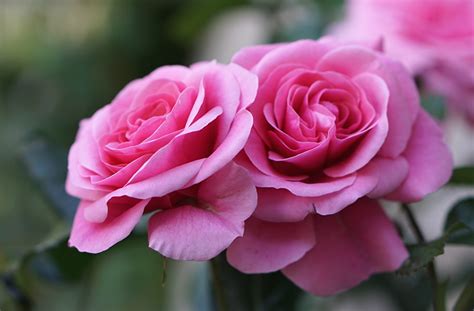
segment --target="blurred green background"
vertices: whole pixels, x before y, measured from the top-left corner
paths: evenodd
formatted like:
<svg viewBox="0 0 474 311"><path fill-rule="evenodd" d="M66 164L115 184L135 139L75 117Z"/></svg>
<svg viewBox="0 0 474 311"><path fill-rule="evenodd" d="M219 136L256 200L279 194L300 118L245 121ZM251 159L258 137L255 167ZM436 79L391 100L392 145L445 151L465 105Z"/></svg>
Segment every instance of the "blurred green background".
<svg viewBox="0 0 474 311"><path fill-rule="evenodd" d="M75 0L0 0L0 276L0 310L211 310L209 276L206 264L167 262L166 274L163 273L164 262L160 255L147 248L145 224L137 229L130 238L105 253L94 256L80 253L66 246L67 231L78 202L64 193L63 186L66 170L67 149L73 141L80 119L90 116L100 107L108 103L128 81L146 74L163 64L189 64L200 58L228 61L229 55L242 45L276 41L287 41L305 37L316 38L322 34L326 25L342 14L342 0L296 0L290 1L252 0L109 0L97 1ZM282 285L286 292L298 297L297 307L303 310L316 307L323 310L370 310L371 303L389 310L422 310L428 307L430 299L424 274L417 274L409 277L393 276L378 276L355 290L327 299L310 297L298 291L291 285ZM269 302L262 305L260 310L283 310L286 306ZM223 28L234 34L232 42L227 42Z"/></svg>

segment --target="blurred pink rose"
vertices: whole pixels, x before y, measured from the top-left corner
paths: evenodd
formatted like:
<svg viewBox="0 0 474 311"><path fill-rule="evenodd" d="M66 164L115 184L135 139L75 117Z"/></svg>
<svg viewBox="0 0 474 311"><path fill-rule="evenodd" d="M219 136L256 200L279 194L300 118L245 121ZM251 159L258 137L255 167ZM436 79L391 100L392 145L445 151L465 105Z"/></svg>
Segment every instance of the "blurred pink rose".
<svg viewBox="0 0 474 311"><path fill-rule="evenodd" d="M442 96L446 99L450 109L454 112L458 113L466 118L473 127L474 125L474 53L470 59L461 59L449 62L445 61L440 61L434 66L424 71L423 75L425 87L431 92ZM472 49L474 50L474 43Z"/></svg>
<svg viewBox="0 0 474 311"><path fill-rule="evenodd" d="M417 90L409 74L401 64L370 48L348 44L341 44L330 38L325 38L318 41L298 41L294 43L251 47L242 50L234 56L233 61L258 75L260 85L255 102L249 109L254 117L254 125L244 150L238 157L238 163L247 168L258 189L258 204L254 217L264 222L288 223L288 240L295 224L302 236L296 238L298 243L306 241L304 248L290 248L270 257L279 264L258 266L251 272L266 272L284 268L296 262L308 263L306 270L294 269L286 274L300 286L316 294L329 294L352 286L374 272L392 270L401 264L407 254L395 232L375 203L365 199L354 203L361 198L386 198L404 202L416 201L441 187L450 177L452 166L451 155L443 142L440 128L420 107ZM333 266L348 270L346 274L323 274L332 280L322 279L318 283L330 282L332 287L325 289L311 287L304 278L320 278L314 269L326 269L299 258L314 245L314 240L325 239L321 235L334 236L339 228L328 225L313 232L312 224L347 216L349 222L357 212L347 212L335 217L309 216L309 214L330 215L338 213L353 203L352 211L361 210L360 218L375 216L379 224L367 229L381 241L388 240L386 247L394 250L374 252L375 258L364 266L357 265L345 266L344 252L353 251L343 245L334 245L339 254L331 258ZM238 254L231 245L229 260L238 269L245 271L245 254ZM348 234L347 239L357 245L365 242L356 236ZM242 239L252 241L252 229ZM385 232L390 232L390 236L379 236Z"/></svg>
<svg viewBox="0 0 474 311"><path fill-rule="evenodd" d="M469 118L474 120L474 13L474 0L426 0L422 1L406 0L348 0L347 15L344 21L334 27L331 32L341 38L353 40L372 40L383 37L386 52L401 61L415 74L420 74L426 81L428 89L435 93L445 96L451 107L463 113Z"/></svg>
<svg viewBox="0 0 474 311"><path fill-rule="evenodd" d="M257 201L255 188L245 170L232 162L246 142L252 125L252 117L246 108L254 101L258 84L256 76L234 64L226 66L214 63L200 63L190 67L170 66L160 68L144 78L132 82L108 105L98 111L89 119L82 121L79 132L69 154L69 170L66 187L68 192L81 200L74 222L69 243L81 251L96 253L107 249L129 235L144 213L154 212L149 222L149 242L151 247L167 257L186 260L205 260L213 257L223 250L237 237L243 235L243 223L254 211Z"/></svg>

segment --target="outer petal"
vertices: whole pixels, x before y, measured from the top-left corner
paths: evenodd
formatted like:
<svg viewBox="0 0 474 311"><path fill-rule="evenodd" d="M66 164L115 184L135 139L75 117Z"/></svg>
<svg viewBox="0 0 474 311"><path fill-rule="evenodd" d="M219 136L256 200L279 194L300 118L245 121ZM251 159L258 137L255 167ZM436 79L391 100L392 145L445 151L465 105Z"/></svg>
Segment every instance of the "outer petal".
<svg viewBox="0 0 474 311"><path fill-rule="evenodd" d="M240 66L235 64L230 64L229 68L239 83L241 88L241 95L239 109L245 109L254 102L258 89L258 77L249 71L248 71Z"/></svg>
<svg viewBox="0 0 474 311"><path fill-rule="evenodd" d="M362 199L340 213L332 216L315 216L315 227L317 242L314 248L310 251L300 260L283 269L283 273L291 280L304 289L316 295L330 295L351 288L367 278L374 273L396 270L403 262L407 258L408 254L393 225L376 202L366 199Z"/></svg>
<svg viewBox="0 0 474 311"><path fill-rule="evenodd" d="M243 230L238 231L234 226L230 225L223 219L216 214L212 212L188 205L162 211L157 213L151 217L149 224L149 247L157 251L164 256L177 260L207 260L213 258L226 248L235 238L241 235Z"/></svg>
<svg viewBox="0 0 474 311"><path fill-rule="evenodd" d="M340 191L323 196L315 198L312 201L318 214L325 215L334 214L353 203L362 197L367 195L372 198L380 197L394 190L401 184L408 174L408 165L404 158L400 157L396 159L383 158L377 157L357 173L356 181L350 186Z"/></svg>
<svg viewBox="0 0 474 311"><path fill-rule="evenodd" d="M258 205L256 210L254 216L259 219L272 222L295 222L303 220L309 213L313 212L313 206L311 198L297 196L286 190L267 188L258 188Z"/></svg>
<svg viewBox="0 0 474 311"><path fill-rule="evenodd" d="M242 49L234 55L231 62L239 65L247 69L252 69L267 53L276 48L282 44L270 44L268 45L260 45L248 47Z"/></svg>
<svg viewBox="0 0 474 311"><path fill-rule="evenodd" d="M420 109L420 104L419 95L414 81L407 70L402 64L382 56L383 65L374 72L386 81L390 94L387 113L389 126L389 131L386 139L380 151L379 155L387 157L395 157L400 155L406 147L412 131L417 114Z"/></svg>
<svg viewBox="0 0 474 311"><path fill-rule="evenodd" d="M229 263L237 269L245 273L263 273L276 271L300 259L309 250L315 245L313 222L311 216L304 221L293 223L278 223L266 222L253 218L246 222L246 230L244 236L234 241L227 251L227 259Z"/></svg>
<svg viewBox="0 0 474 311"><path fill-rule="evenodd" d="M308 68L314 68L314 66L333 46L333 44L327 41L321 40L317 41L311 40L301 40L283 45L276 49L269 51L258 63L254 68L253 72L257 74L261 83L263 83L274 70L278 66L282 64L289 63L300 64Z"/></svg>
<svg viewBox="0 0 474 311"><path fill-rule="evenodd" d="M195 177L205 159L200 159L180 166L159 174L153 177L137 183L131 184L112 192L100 199L90 204L87 209L84 210L84 218L91 222L101 223L107 218L108 210L108 206L107 205L110 200L116 197L126 196L139 199L146 199L163 196L177 190L185 188L191 180Z"/></svg>
<svg viewBox="0 0 474 311"><path fill-rule="evenodd" d="M198 191L198 201L209 207L205 209L188 205L165 210L157 213L150 218L149 229L149 241L150 247L167 257L179 260L207 260L213 258L230 245L235 238L243 235L244 227L244 222L252 213L256 206L256 190L245 170L232 163L202 183Z"/></svg>
<svg viewBox="0 0 474 311"><path fill-rule="evenodd" d="M421 200L424 196L437 190L448 181L451 175L453 164L452 156L447 147L443 142L441 129L429 115L425 111L420 110L411 138L406 149L403 154L409 164L409 172L408 176L402 185L394 192L387 197L391 199L404 202L409 202Z"/></svg>
<svg viewBox="0 0 474 311"><path fill-rule="evenodd" d="M94 223L87 221L84 217L84 211L92 203L87 201L81 201L75 217L69 241L69 246L77 248L80 252L97 253L104 251L125 238L131 233L137 223L138 223L149 200L137 200L126 198L119 204L112 205L113 212L109 213L109 217L102 223Z"/></svg>

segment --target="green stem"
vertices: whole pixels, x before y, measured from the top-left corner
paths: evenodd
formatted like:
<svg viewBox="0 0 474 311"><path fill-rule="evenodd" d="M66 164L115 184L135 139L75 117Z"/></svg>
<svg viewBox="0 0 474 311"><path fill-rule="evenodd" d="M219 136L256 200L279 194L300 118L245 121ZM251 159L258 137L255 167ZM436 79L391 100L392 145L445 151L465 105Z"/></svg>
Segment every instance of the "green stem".
<svg viewBox="0 0 474 311"><path fill-rule="evenodd" d="M212 274L212 278L214 290L214 297L216 298L216 302L217 310L220 311L227 311L228 309L227 304L223 290L222 278L221 276L219 264L219 257L216 257L210 261L210 263Z"/></svg>
<svg viewBox="0 0 474 311"><path fill-rule="evenodd" d="M443 292L441 290L442 286L439 284L439 280L437 274L434 259L427 265L427 269L431 284L433 295L433 305L435 311L445 311L446 309L444 303L444 299L442 299ZM408 204L402 204L402 208L406 214L413 230L419 243L426 243L426 240Z"/></svg>

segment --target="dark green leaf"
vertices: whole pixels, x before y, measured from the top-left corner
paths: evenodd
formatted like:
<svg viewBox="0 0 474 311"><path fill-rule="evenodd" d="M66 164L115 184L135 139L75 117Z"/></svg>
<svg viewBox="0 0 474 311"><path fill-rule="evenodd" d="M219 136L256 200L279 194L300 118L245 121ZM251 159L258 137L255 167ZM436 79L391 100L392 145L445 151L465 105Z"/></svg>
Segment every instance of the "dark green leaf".
<svg viewBox="0 0 474 311"><path fill-rule="evenodd" d="M445 225L445 230L447 237L448 243L461 244L474 245L474 197L470 197L460 201L454 205L448 214L447 219Z"/></svg>
<svg viewBox="0 0 474 311"><path fill-rule="evenodd" d="M473 165L468 167L459 167L454 169L452 176L449 182L450 184L463 185L474 185L474 169Z"/></svg>
<svg viewBox="0 0 474 311"><path fill-rule="evenodd" d="M468 282L459 297L454 307L454 311L458 311L473 310L474 308L474 277L472 277Z"/></svg>
<svg viewBox="0 0 474 311"><path fill-rule="evenodd" d="M434 117L440 120L444 119L445 113L445 105L443 97L434 95L424 95L421 99L421 103L425 110L429 113Z"/></svg>
<svg viewBox="0 0 474 311"><path fill-rule="evenodd" d="M404 274L410 274L419 270L424 267L436 257L444 253L445 239L443 236L442 238L435 240L431 242L427 243L412 245L407 245L410 255L409 259L405 263L397 272L403 275Z"/></svg>
<svg viewBox="0 0 474 311"><path fill-rule="evenodd" d="M67 165L67 154L66 150L61 150L54 146L42 140L35 140L25 147L22 154L25 164L32 177L39 185L45 195L57 210L59 214L69 220L73 219L78 200L66 194L64 185L65 181Z"/></svg>
<svg viewBox="0 0 474 311"><path fill-rule="evenodd" d="M434 294L435 295L434 304L434 309L438 311L439 310L446 310L446 296L448 284L448 281L444 281L437 284Z"/></svg>
<svg viewBox="0 0 474 311"><path fill-rule="evenodd" d="M14 272L21 268L22 265L29 260L34 256L48 251L59 245L67 239L70 230L69 226L63 223L59 223L57 227L53 229L49 235L41 242L29 250L25 253L19 259L4 266L4 270L1 269L2 267L0 266L0 273L10 272Z"/></svg>

